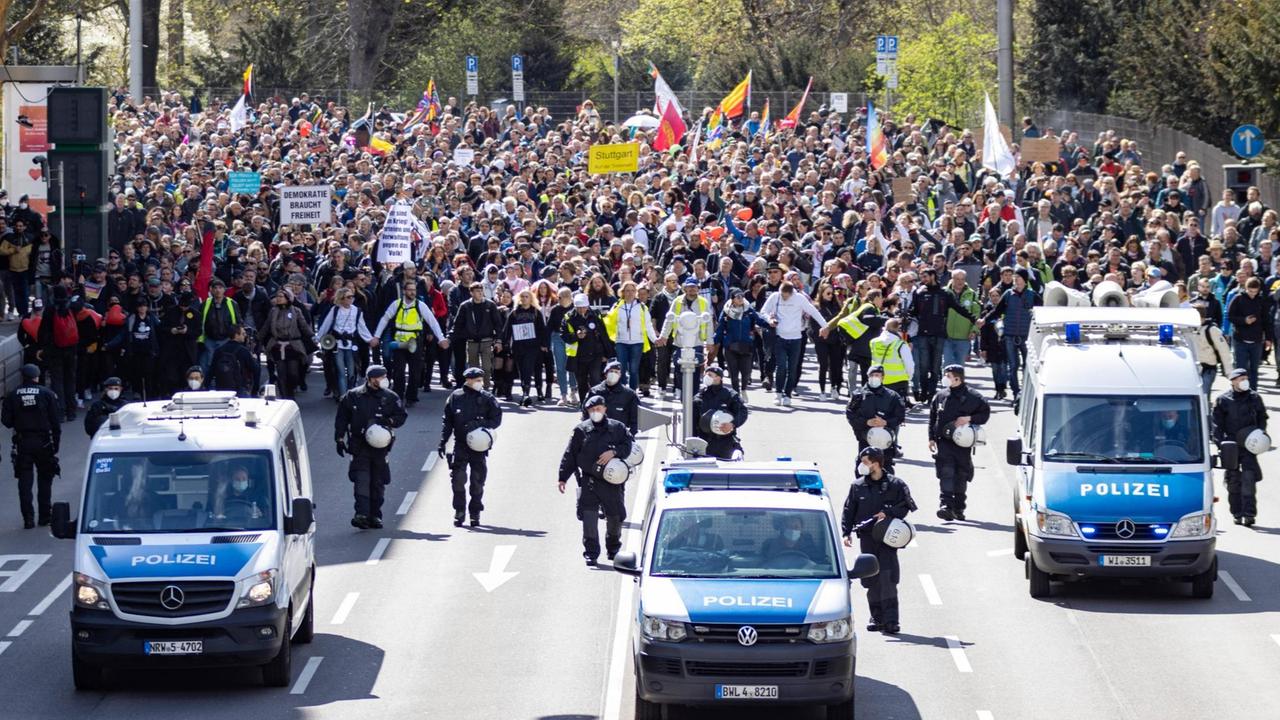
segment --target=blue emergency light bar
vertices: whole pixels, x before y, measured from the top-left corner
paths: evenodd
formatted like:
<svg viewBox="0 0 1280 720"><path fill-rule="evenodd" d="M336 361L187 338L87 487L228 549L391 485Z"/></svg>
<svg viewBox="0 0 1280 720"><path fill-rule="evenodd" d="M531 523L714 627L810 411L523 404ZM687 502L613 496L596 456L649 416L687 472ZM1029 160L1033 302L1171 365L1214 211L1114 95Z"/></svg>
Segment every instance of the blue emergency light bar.
<svg viewBox="0 0 1280 720"><path fill-rule="evenodd" d="M727 472L721 469L709 471L693 471L685 469L679 469L666 472L663 482L664 489L667 493L693 489L756 489L793 491L797 490L814 493L822 492L824 486L820 474L816 471L804 470L800 471L758 472Z"/></svg>
<svg viewBox="0 0 1280 720"><path fill-rule="evenodd" d="M1081 341L1081 325L1078 323L1068 323L1064 325L1064 339L1067 344L1079 344Z"/></svg>
<svg viewBox="0 0 1280 720"><path fill-rule="evenodd" d="M1158 326L1158 342L1161 344L1172 344L1174 341L1174 326L1171 324L1162 324Z"/></svg>

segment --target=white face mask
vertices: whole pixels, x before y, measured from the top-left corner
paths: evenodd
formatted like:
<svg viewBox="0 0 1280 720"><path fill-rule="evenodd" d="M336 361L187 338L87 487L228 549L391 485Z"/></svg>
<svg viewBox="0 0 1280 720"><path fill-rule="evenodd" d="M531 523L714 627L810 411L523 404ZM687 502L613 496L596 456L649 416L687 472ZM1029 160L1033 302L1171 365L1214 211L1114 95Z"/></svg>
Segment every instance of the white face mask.
<svg viewBox="0 0 1280 720"><path fill-rule="evenodd" d="M249 483L247 480L235 480L232 485L233 489L238 492L243 492L248 489Z"/></svg>
<svg viewBox="0 0 1280 720"><path fill-rule="evenodd" d="M795 542L799 540L802 534L801 530L795 529L787 529L784 533L784 537L791 542Z"/></svg>
<svg viewBox="0 0 1280 720"><path fill-rule="evenodd" d="M719 379L719 377L713 374L707 374L703 375L703 381L704 385L711 386L715 385Z"/></svg>
<svg viewBox="0 0 1280 720"><path fill-rule="evenodd" d="M391 387L391 383L390 379L384 376L377 380L377 386L381 389L386 390Z"/></svg>
<svg viewBox="0 0 1280 720"><path fill-rule="evenodd" d="M484 383L482 379L478 379L476 380L471 380L466 383L469 388L475 391L480 391L483 389Z"/></svg>
<svg viewBox="0 0 1280 720"><path fill-rule="evenodd" d="M1249 391L1250 387L1250 382L1246 379L1240 381L1235 385L1236 391L1241 392L1245 392Z"/></svg>
<svg viewBox="0 0 1280 720"><path fill-rule="evenodd" d="M866 464L860 463L857 467L857 474L860 476L866 476L870 474L870 468Z"/></svg>
<svg viewBox="0 0 1280 720"><path fill-rule="evenodd" d="M877 375L873 375L868 377L868 386L872 388L879 388L882 384L882 377Z"/></svg>
<svg viewBox="0 0 1280 720"><path fill-rule="evenodd" d="M189 379L188 384L189 388L193 390L197 390L201 388L202 384L202 380L193 379Z"/></svg>
<svg viewBox="0 0 1280 720"><path fill-rule="evenodd" d="M621 377L621 373L616 371L612 371L606 374L606 381L608 385L615 385L619 382Z"/></svg>
<svg viewBox="0 0 1280 720"><path fill-rule="evenodd" d="M118 399L122 391L115 389L110 389L106 391L106 395L109 399L114 400Z"/></svg>
<svg viewBox="0 0 1280 720"><path fill-rule="evenodd" d="M28 208L28 203L24 202L19 204L19 208L23 210L29 209Z"/></svg>
<svg viewBox="0 0 1280 720"><path fill-rule="evenodd" d="M1162 424L1165 429L1172 429L1176 424L1176 419L1164 418L1166 419L1162 419Z"/></svg>
<svg viewBox="0 0 1280 720"><path fill-rule="evenodd" d="M602 421L605 417L606 413L601 410L594 410L589 413L589 416L592 422L598 423Z"/></svg>

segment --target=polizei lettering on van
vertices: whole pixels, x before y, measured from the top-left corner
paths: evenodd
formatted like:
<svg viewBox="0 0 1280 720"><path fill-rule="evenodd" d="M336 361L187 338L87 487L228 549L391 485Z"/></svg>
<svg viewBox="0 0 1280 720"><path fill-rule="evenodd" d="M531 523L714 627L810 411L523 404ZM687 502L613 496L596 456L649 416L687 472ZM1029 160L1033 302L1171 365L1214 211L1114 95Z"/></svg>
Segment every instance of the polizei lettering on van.
<svg viewBox="0 0 1280 720"><path fill-rule="evenodd" d="M1091 495L1102 496L1139 496L1168 498L1170 494L1168 485L1157 483L1129 482L1108 482L1104 483L1080 483L1080 493L1082 497Z"/></svg>
<svg viewBox="0 0 1280 720"><path fill-rule="evenodd" d="M179 553L167 554L158 554L138 555L131 558L131 566L136 567L140 565L189 565L212 566L216 565L217 557L211 554Z"/></svg>
<svg viewBox="0 0 1280 720"><path fill-rule="evenodd" d="M790 597L760 596L722 595L718 596L704 596L703 601L704 607L718 606L723 607L752 607L775 608L793 608L793 601Z"/></svg>

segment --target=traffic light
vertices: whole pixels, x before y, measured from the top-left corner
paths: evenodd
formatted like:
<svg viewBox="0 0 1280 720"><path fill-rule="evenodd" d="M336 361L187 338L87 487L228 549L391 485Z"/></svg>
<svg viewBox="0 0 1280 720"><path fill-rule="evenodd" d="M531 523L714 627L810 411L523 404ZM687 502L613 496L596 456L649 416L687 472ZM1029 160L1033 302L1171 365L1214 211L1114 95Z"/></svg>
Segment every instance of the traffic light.
<svg viewBox="0 0 1280 720"><path fill-rule="evenodd" d="M1265 166L1261 164L1228 164L1223 166L1224 178L1224 186L1232 190L1236 197L1237 204L1243 206L1247 199L1247 188L1258 185Z"/></svg>
<svg viewBox="0 0 1280 720"><path fill-rule="evenodd" d="M58 145L91 145L98 146L109 142L107 123L107 88L81 87L53 88L47 102L47 128L48 142Z"/></svg>
<svg viewBox="0 0 1280 720"><path fill-rule="evenodd" d="M53 146L47 154L48 200L57 209L49 215L49 229L61 237L68 263L75 250L81 250L90 258L105 257L107 250L106 213L109 207L108 178L113 173L114 149L107 127L107 92L105 88L75 87L59 87L51 90L48 99L47 129L49 141Z"/></svg>
<svg viewBox="0 0 1280 720"><path fill-rule="evenodd" d="M65 149L59 147L48 152L48 167L62 172L61 189L56 182L50 184L49 193L50 204L75 208L98 207L108 204L106 180L110 153L102 149Z"/></svg>

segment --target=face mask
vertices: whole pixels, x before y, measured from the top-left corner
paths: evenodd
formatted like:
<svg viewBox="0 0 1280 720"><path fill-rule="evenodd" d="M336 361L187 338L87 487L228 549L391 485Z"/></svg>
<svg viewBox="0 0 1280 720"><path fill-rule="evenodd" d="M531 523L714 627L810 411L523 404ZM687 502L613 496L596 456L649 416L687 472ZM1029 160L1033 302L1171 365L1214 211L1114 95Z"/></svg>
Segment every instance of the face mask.
<svg viewBox="0 0 1280 720"><path fill-rule="evenodd" d="M1165 429L1172 429L1176 423L1176 419L1170 419L1166 418L1162 420L1162 424Z"/></svg>
<svg viewBox="0 0 1280 720"><path fill-rule="evenodd" d="M860 476L866 476L870 474L870 469L867 465L860 463L857 467L857 474Z"/></svg>
<svg viewBox="0 0 1280 720"><path fill-rule="evenodd" d="M715 385L719 377L715 375L711 374L704 374L703 379L703 384L709 386Z"/></svg>
<svg viewBox="0 0 1280 720"><path fill-rule="evenodd" d="M621 373L617 372L610 372L606 374L606 380L607 384L612 386L616 384L620 381Z"/></svg>
<svg viewBox="0 0 1280 720"><path fill-rule="evenodd" d="M107 390L106 394L109 399L114 400L118 399L121 393L120 390L116 390L112 389L113 390Z"/></svg>
<svg viewBox="0 0 1280 720"><path fill-rule="evenodd" d="M471 389L475 391L481 391L484 385L483 380L475 380L467 382L467 386Z"/></svg>
<svg viewBox="0 0 1280 720"><path fill-rule="evenodd" d="M794 529L789 529L784 532L784 536L787 540L791 542L795 542L799 540L802 534L800 530Z"/></svg>
<svg viewBox="0 0 1280 720"><path fill-rule="evenodd" d="M877 376L872 376L868 378L868 387L873 388L879 388L882 384L882 378Z"/></svg>
<svg viewBox="0 0 1280 720"><path fill-rule="evenodd" d="M202 382L201 380L193 379L188 379L188 385L190 389L195 390L201 389Z"/></svg>
<svg viewBox="0 0 1280 720"><path fill-rule="evenodd" d="M248 480L235 480L232 485L233 489L238 492L243 492L247 490L249 485Z"/></svg>
<svg viewBox="0 0 1280 720"><path fill-rule="evenodd" d="M381 389L385 390L389 389L391 385L391 381L386 377L382 377L377 380L377 386Z"/></svg>
<svg viewBox="0 0 1280 720"><path fill-rule="evenodd" d="M24 202L19 204L19 208L23 210L29 209L28 208L28 204Z"/></svg>
<svg viewBox="0 0 1280 720"><path fill-rule="evenodd" d="M1250 388L1250 384L1248 380L1242 380L1236 384L1236 392L1248 392Z"/></svg>
<svg viewBox="0 0 1280 720"><path fill-rule="evenodd" d="M602 421L605 417L606 412L597 410L589 412L589 416L592 422L598 423Z"/></svg>

